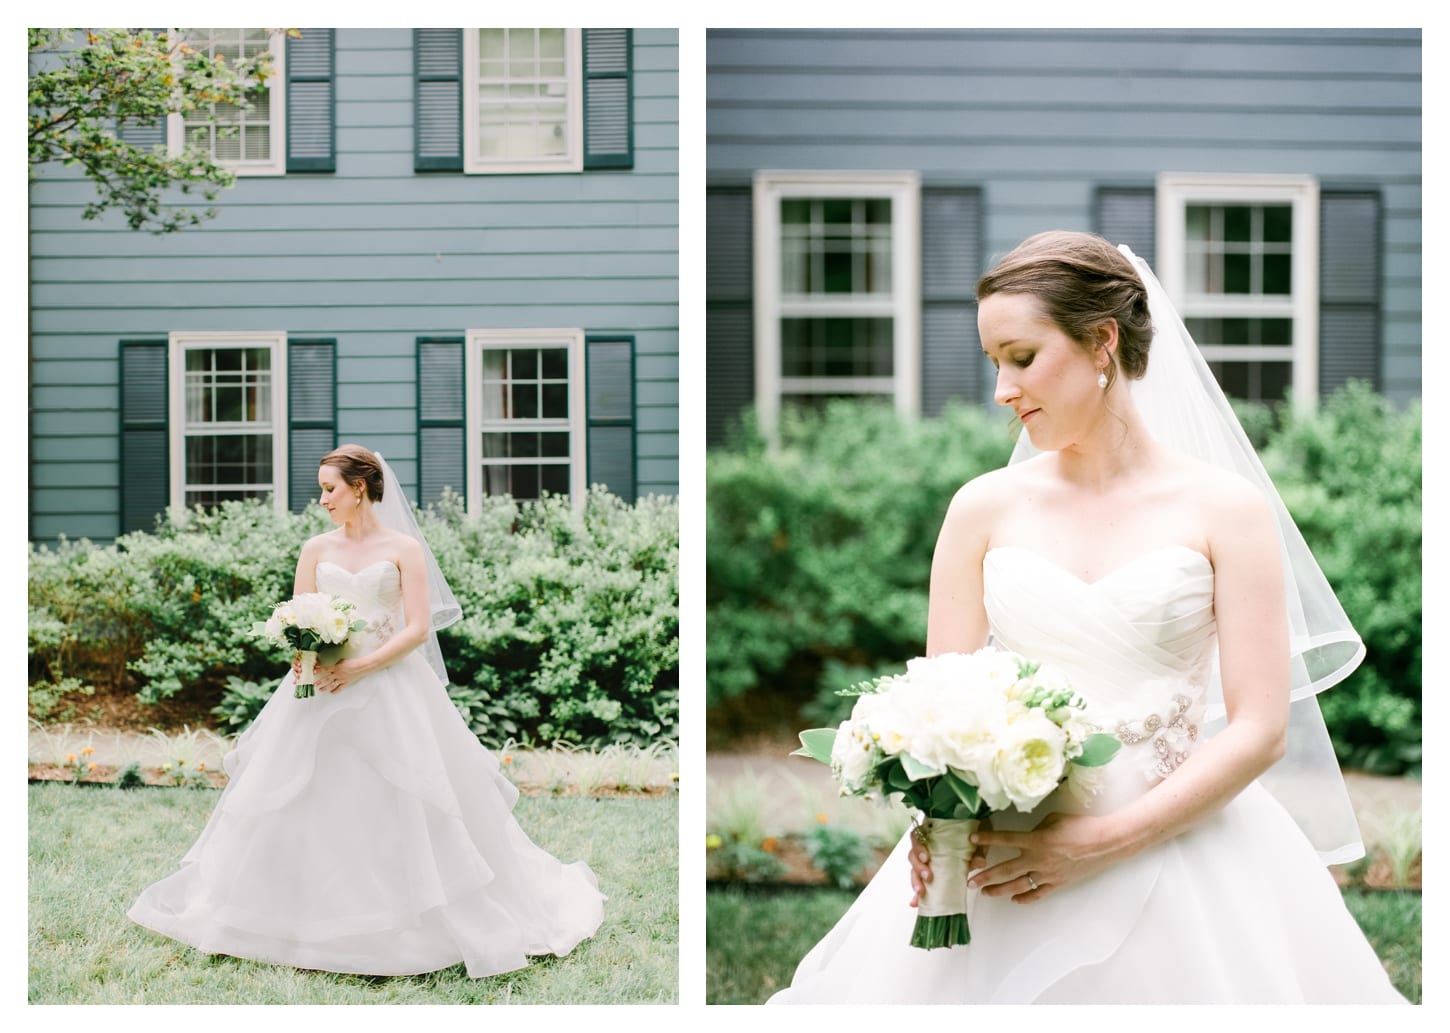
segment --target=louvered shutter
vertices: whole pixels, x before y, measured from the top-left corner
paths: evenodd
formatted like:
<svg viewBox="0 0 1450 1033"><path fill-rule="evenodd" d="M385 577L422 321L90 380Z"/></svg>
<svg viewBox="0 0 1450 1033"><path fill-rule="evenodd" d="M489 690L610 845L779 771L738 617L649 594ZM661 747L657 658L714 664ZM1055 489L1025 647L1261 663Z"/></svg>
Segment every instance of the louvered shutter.
<svg viewBox="0 0 1450 1033"><path fill-rule="evenodd" d="M334 30L330 28L301 29L301 38L290 38L286 40L287 172L335 172L335 113Z"/></svg>
<svg viewBox="0 0 1450 1033"><path fill-rule="evenodd" d="M438 500L445 485L460 495L466 495L464 338L460 337L419 337L417 344L417 385L419 504L425 506Z"/></svg>
<svg viewBox="0 0 1450 1033"><path fill-rule="evenodd" d="M318 461L336 446L336 342L332 339L288 339L288 419L289 509L294 513L303 511L318 494L317 476Z"/></svg>
<svg viewBox="0 0 1450 1033"><path fill-rule="evenodd" d="M706 446L724 446L739 423L743 410L754 403L753 284L752 253L752 191L749 186L707 188L706 309Z"/></svg>
<svg viewBox="0 0 1450 1033"><path fill-rule="evenodd" d="M1156 194L1153 188L1104 188L1097 190L1096 207L1097 232L1115 245L1126 244L1152 268L1156 265L1156 229L1155 214Z"/></svg>
<svg viewBox="0 0 1450 1033"><path fill-rule="evenodd" d="M169 470L168 367L169 345L167 341L124 341L120 341L120 449L121 531L151 530L158 514L165 513L170 501Z"/></svg>
<svg viewBox="0 0 1450 1033"><path fill-rule="evenodd" d="M634 341L633 336L590 336L586 338L587 458L587 484L603 484L612 493L629 502L636 500L636 485Z"/></svg>
<svg viewBox="0 0 1450 1033"><path fill-rule="evenodd" d="M463 171L462 85L462 30L454 28L414 29L415 113L415 171Z"/></svg>
<svg viewBox="0 0 1450 1033"><path fill-rule="evenodd" d="M922 287L921 359L922 363L922 412L928 416L938 416L949 398L975 403L985 400L986 384L976 325L975 285L981 271L981 194L977 188L924 187L921 193Z"/></svg>
<svg viewBox="0 0 1450 1033"><path fill-rule="evenodd" d="M632 29L583 29L582 36L584 67L584 169L633 168L632 91Z"/></svg>
<svg viewBox="0 0 1450 1033"><path fill-rule="evenodd" d="M1374 191L1322 191L1320 197L1320 306L1319 389L1321 396L1330 394L1350 379L1366 380L1379 391L1381 380L1381 259L1380 196Z"/></svg>

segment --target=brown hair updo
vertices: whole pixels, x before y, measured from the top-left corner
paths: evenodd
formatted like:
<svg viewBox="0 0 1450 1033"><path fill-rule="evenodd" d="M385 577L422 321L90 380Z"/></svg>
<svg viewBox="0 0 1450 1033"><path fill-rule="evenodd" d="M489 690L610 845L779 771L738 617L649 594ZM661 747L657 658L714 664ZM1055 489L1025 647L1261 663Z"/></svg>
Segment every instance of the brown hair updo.
<svg viewBox="0 0 1450 1033"><path fill-rule="evenodd" d="M382 501L384 488L381 463L377 455L365 447L355 444L343 444L319 460L319 467L331 466L337 469L348 484L355 485L359 480L365 483L367 495L374 502Z"/></svg>
<svg viewBox="0 0 1450 1033"><path fill-rule="evenodd" d="M1084 232L1050 231L1037 234L1022 242L977 282L977 300L999 293L1028 294L1039 298L1049 319L1065 333L1091 351L1095 346L1093 329L1110 318L1116 321L1118 329L1117 365L1128 378L1137 379L1145 374L1153 332L1145 287L1131 261L1103 237Z"/></svg>

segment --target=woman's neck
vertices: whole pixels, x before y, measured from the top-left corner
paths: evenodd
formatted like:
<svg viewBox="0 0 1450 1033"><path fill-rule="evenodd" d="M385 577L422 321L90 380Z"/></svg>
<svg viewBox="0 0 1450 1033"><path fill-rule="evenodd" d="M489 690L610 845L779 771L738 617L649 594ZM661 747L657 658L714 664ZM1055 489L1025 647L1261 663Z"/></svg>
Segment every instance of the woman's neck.
<svg viewBox="0 0 1450 1033"><path fill-rule="evenodd" d="M1061 476L1074 484L1092 491L1106 491L1152 467L1161 457L1161 450L1147 430L1128 393L1124 390L1110 400L1112 409L1105 408L1101 417L1081 441L1057 452Z"/></svg>
<svg viewBox="0 0 1450 1033"><path fill-rule="evenodd" d="M343 525L342 530L343 537L350 541L361 542L372 537L382 528L370 505L365 505L357 510L353 518L346 520Z"/></svg>

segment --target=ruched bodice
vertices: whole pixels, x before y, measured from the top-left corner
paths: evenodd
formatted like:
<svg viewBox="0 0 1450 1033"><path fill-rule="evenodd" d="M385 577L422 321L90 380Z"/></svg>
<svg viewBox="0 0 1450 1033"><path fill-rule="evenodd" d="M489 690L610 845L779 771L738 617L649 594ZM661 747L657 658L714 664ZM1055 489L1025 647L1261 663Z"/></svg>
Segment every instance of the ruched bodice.
<svg viewBox="0 0 1450 1033"><path fill-rule="evenodd" d="M357 616L368 622L367 627L350 636L348 653L356 653L375 648L394 634L405 623L400 570L391 561L383 560L368 565L354 572L330 561L320 561L315 567L315 583L318 591L334 594L355 605Z"/></svg>

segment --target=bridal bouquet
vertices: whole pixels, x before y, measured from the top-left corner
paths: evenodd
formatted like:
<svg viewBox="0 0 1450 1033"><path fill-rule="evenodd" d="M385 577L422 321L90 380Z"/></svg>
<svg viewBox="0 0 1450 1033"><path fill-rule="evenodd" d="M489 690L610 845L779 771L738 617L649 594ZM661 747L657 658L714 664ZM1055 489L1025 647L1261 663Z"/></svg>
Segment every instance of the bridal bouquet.
<svg viewBox="0 0 1450 1033"><path fill-rule="evenodd" d="M911 944L925 949L968 943L966 862L972 850L969 837L989 814L1013 808L1027 813L1067 779L1085 792L1091 789L1082 772L1110 761L1121 745L1115 736L1101 733L1084 715L1085 704L1059 672L1011 652L989 646L971 654L956 653L909 660L904 674L883 677L856 687L857 700L850 717L838 727L801 731L802 748L794 752L829 764L843 795L884 796L899 794L903 802L924 815L918 833L932 850L934 878L921 897Z"/></svg>
<svg viewBox="0 0 1450 1033"><path fill-rule="evenodd" d="M312 697L315 693L313 679L319 650L324 646L341 647L352 632L364 630L366 621L351 619L353 605L337 596L324 593L304 593L278 604L267 621L254 623L251 634L292 648L301 657L301 672L293 693L296 698Z"/></svg>

